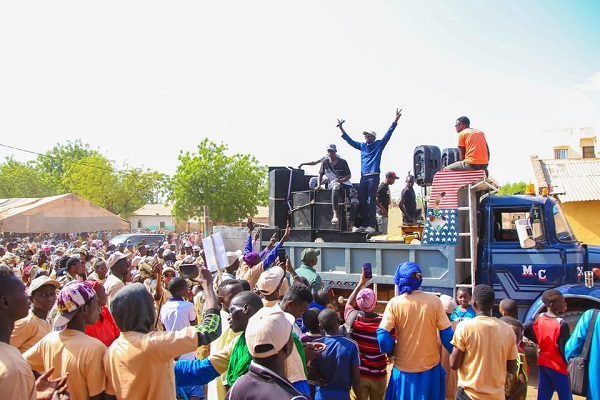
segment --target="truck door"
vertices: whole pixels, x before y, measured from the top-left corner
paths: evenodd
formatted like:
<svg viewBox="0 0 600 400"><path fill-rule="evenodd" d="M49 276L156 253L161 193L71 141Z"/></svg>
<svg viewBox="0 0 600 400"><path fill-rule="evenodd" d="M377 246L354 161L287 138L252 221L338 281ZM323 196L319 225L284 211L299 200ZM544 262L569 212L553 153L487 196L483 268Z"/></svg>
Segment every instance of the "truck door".
<svg viewBox="0 0 600 400"><path fill-rule="evenodd" d="M549 243L544 222L542 208L539 204L528 207L524 206L519 208L491 208L491 236L489 242L487 280L492 283L496 295L496 299L511 298L522 304L531 303L542 291L562 284L564 275L564 250L552 248ZM539 245L529 249L521 249L514 220L526 218L532 222L533 237Z"/></svg>

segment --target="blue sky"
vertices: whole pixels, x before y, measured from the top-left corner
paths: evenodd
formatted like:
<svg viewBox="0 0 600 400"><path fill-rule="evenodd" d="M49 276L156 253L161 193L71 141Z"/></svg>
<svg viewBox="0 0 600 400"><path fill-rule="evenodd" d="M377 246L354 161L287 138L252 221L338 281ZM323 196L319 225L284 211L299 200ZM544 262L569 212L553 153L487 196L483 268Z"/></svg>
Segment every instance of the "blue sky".
<svg viewBox="0 0 600 400"><path fill-rule="evenodd" d="M348 133L359 141L363 130L374 130L382 135L391 123L396 107L403 108L403 117L384 153L381 172L392 170L402 176L412 169L412 152L416 145L429 144L443 148L456 146L455 119L462 114L471 117L472 126L485 131L492 154L489 171L500 183L532 179L530 156L550 157L560 129L591 127L600 132L600 1L440 1L276 1L80 2L3 2L0 6L0 48L4 57L0 67L1 144L42 152L68 140L80 139L118 163L174 173L179 151L194 151L203 137L228 144L231 151L252 153L265 165L296 165L322 156L328 143L337 143L339 155L347 159L357 181L359 174L359 153L342 141L335 126L337 117L344 117ZM22 161L32 156L0 146L0 159L12 154Z"/></svg>

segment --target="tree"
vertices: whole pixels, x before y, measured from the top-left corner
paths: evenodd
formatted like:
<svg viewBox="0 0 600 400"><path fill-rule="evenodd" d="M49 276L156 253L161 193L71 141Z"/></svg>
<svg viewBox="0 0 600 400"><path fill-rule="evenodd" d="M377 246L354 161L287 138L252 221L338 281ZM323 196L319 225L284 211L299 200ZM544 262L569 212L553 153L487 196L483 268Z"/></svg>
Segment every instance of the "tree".
<svg viewBox="0 0 600 400"><path fill-rule="evenodd" d="M524 182L520 181L520 182L511 183L509 182L506 184L500 187L499 192L498 190L498 195L506 195L521 194L525 194L526 192L526 185L528 185Z"/></svg>
<svg viewBox="0 0 600 400"><path fill-rule="evenodd" d="M255 157L247 154L226 155L227 146L222 143L218 145L205 138L198 146L198 153L181 152L178 158L180 163L172 180L172 193L169 199L173 201L173 213L177 218L186 220L194 216L202 215L202 208L205 204L209 208L212 221L235 222L257 213L257 206L266 204L268 191L267 186L267 174L266 167L260 165Z"/></svg>
<svg viewBox="0 0 600 400"><path fill-rule="evenodd" d="M118 181L118 175L114 170L110 160L96 152L81 158L75 163L65 163L62 167L64 172L60 183L67 191L78 195L101 207L105 208L114 213L118 213L117 208L111 206L114 202L114 198L116 197L114 189Z"/></svg>
<svg viewBox="0 0 600 400"><path fill-rule="evenodd" d="M6 158L6 161L0 165L0 198L33 198L50 196L60 194L57 190L56 186L52 184L52 180L49 174L36 168L34 162L20 163L11 156Z"/></svg>
<svg viewBox="0 0 600 400"><path fill-rule="evenodd" d="M63 177L69 167L76 163L80 163L82 159L95 155L100 155L97 150L91 150L88 144L83 144L79 138L75 142L67 141L67 145L58 144L51 150L37 157L37 168L45 172L50 175L53 181L53 185L57 187L60 193L64 193L69 191L69 185L63 185L64 181Z"/></svg>

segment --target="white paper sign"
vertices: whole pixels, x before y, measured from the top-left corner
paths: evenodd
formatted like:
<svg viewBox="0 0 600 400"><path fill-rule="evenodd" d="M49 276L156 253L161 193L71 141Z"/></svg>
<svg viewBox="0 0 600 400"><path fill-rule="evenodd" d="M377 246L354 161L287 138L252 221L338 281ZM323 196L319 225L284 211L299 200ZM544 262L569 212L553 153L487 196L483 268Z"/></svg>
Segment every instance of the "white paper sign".
<svg viewBox="0 0 600 400"><path fill-rule="evenodd" d="M224 242L220 232L218 232L210 236L202 239L203 247L206 260L209 271L214 272L221 268L225 268L229 266L227 255Z"/></svg>

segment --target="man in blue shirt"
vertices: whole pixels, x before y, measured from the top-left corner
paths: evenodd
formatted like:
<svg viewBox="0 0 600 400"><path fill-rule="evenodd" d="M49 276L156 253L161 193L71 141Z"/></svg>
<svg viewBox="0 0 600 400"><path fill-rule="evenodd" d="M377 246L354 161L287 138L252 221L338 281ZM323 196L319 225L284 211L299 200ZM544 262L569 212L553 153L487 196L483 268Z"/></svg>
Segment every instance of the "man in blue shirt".
<svg viewBox="0 0 600 400"><path fill-rule="evenodd" d="M376 133L373 131L367 131L363 132L365 143L360 143L350 138L343 128L344 120L338 118L338 123L337 127L341 130L343 139L349 144L361 152L361 179L359 185L359 208L361 216L362 227L353 229L353 231L364 231L368 233L374 233L376 225L376 194L378 186L380 182L380 165L382 153L397 125L398 120L401 116L401 110L397 109L394 121L384 136L381 140L376 140Z"/></svg>

